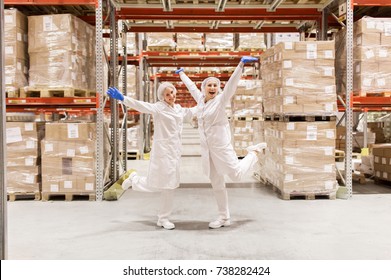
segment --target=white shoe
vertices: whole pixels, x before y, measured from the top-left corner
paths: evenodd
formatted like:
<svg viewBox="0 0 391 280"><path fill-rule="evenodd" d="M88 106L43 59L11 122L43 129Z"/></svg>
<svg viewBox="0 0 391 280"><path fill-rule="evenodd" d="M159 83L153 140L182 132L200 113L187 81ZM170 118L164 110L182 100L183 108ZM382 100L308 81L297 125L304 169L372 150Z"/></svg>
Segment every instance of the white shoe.
<svg viewBox="0 0 391 280"><path fill-rule="evenodd" d="M162 227L165 229L170 230L175 229L175 224L171 222L167 219L163 219L165 220L160 220L157 222L157 226Z"/></svg>
<svg viewBox="0 0 391 280"><path fill-rule="evenodd" d="M253 151L258 152L262 152L265 148L266 150L267 144L265 142L261 142L263 143L259 143L248 147L245 149L249 152Z"/></svg>
<svg viewBox="0 0 391 280"><path fill-rule="evenodd" d="M125 190L129 189L132 185L132 179L137 175L137 171L136 173L135 171L131 173L126 180L123 181L122 185L121 185L123 190Z"/></svg>
<svg viewBox="0 0 391 280"><path fill-rule="evenodd" d="M216 229L222 227L226 227L230 226L230 220L228 219L219 219L215 221L209 223L209 228L214 229Z"/></svg>

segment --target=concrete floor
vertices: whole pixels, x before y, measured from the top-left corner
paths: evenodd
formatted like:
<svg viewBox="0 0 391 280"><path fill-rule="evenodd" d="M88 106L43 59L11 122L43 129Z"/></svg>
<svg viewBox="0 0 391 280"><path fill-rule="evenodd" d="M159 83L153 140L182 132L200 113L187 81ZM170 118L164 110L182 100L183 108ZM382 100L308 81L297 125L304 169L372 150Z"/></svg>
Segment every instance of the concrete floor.
<svg viewBox="0 0 391 280"><path fill-rule="evenodd" d="M202 174L198 147L197 131L187 127L184 134L184 155L182 159L181 186L176 192L175 207L172 220L176 225L176 229L171 231L165 230L156 226L156 216L160 195L152 193L142 193L129 190L117 201L90 202L86 201L57 201L41 202L20 200L8 203L8 259L15 260L171 260L178 259L189 260L250 259L273 260L298 260L391 259L391 195L387 191L373 194L354 194L350 200L294 200L288 201L279 199L269 186L264 186L249 175L241 184L228 181L232 226L215 230L208 229L208 223L215 218L217 210L211 188L206 177ZM146 173L148 161L130 161L128 168L135 168L142 174Z"/></svg>

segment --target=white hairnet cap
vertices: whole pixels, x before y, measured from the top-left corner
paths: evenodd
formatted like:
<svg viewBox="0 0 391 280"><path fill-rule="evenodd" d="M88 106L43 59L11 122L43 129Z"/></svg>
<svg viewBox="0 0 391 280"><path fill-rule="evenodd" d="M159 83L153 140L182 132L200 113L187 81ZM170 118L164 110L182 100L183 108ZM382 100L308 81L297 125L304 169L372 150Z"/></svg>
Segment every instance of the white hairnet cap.
<svg viewBox="0 0 391 280"><path fill-rule="evenodd" d="M160 84L157 91L157 97L159 101L164 101L164 92L166 88L170 88L173 89L173 90L176 95L177 91L173 84L172 84L168 82L164 82Z"/></svg>
<svg viewBox="0 0 391 280"><path fill-rule="evenodd" d="M207 78L202 82L201 87L201 92L205 93L205 89L207 85L208 84L212 82L216 82L219 90L218 90L220 94L221 90L221 83L219 79L214 77L209 77Z"/></svg>

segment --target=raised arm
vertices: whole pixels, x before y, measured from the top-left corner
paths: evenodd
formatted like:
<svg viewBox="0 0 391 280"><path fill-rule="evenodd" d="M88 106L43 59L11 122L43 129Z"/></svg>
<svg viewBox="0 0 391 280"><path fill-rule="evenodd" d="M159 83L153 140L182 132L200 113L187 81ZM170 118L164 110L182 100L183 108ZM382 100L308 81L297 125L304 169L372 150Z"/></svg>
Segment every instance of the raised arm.
<svg viewBox="0 0 391 280"><path fill-rule="evenodd" d="M254 62L258 60L258 58L253 57L249 56L245 56L241 58L241 60L235 70L226 84L224 88L223 98L226 102L230 102L229 101L235 93L239 82L240 80L244 65L246 63Z"/></svg>
<svg viewBox="0 0 391 280"><path fill-rule="evenodd" d="M184 69L182 68L179 69L175 71L175 73L180 75L180 77L182 81L185 85L191 94L192 96L196 101L198 103L199 100L202 96L202 94L193 81L184 73Z"/></svg>
<svg viewBox="0 0 391 280"><path fill-rule="evenodd" d="M107 91L107 93L110 97L118 100L123 102L126 106L136 110L142 113L152 114L157 112L156 106L153 104L147 102L139 101L135 99L125 96L117 89L113 87L110 87Z"/></svg>

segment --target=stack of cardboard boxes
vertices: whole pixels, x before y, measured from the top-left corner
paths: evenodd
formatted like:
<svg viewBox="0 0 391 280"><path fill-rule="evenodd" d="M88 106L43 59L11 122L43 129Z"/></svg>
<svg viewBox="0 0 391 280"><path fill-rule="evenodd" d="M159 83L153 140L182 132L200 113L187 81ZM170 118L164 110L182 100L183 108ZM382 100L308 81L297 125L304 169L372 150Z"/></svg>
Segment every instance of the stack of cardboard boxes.
<svg viewBox="0 0 391 280"><path fill-rule="evenodd" d="M288 42L280 43L265 52L261 57L261 68L263 80L263 84L265 127L265 137L268 147L265 155L260 156L266 179L278 189L284 199L290 199L290 196L298 195L310 196L320 194L334 198L337 188L335 170L335 147L336 131L335 114L337 110L334 65L334 42L327 41L311 42Z"/></svg>
<svg viewBox="0 0 391 280"><path fill-rule="evenodd" d="M232 114L231 119L231 123L234 149L238 157L244 157L247 153L247 147L256 143L264 141L263 122L261 121L262 113L262 101L260 81L245 81L249 86L239 86L232 100L231 105Z"/></svg>
<svg viewBox="0 0 391 280"><path fill-rule="evenodd" d="M336 192L335 154L335 121L313 122L287 122L265 121L265 136L268 147L265 159L265 164L267 180L279 189L283 194L306 193L314 193L319 194Z"/></svg>
<svg viewBox="0 0 391 280"><path fill-rule="evenodd" d="M177 33L177 51L204 51L203 38L203 33Z"/></svg>
<svg viewBox="0 0 391 280"><path fill-rule="evenodd" d="M353 90L355 95L365 96L369 93L379 93L391 91L391 18L377 18L365 17L354 23L354 30L353 51L354 55L353 76ZM338 94L346 94L346 88L345 84L346 76L346 30L342 29L336 36L335 42L337 53L336 61L337 83Z"/></svg>
<svg viewBox="0 0 391 280"><path fill-rule="evenodd" d="M39 144L44 132L43 126L41 123L31 122L6 122L6 129L7 155L7 194L32 194L39 199L40 195L40 161L40 149Z"/></svg>
<svg viewBox="0 0 391 280"><path fill-rule="evenodd" d="M174 33L148 33L147 38L147 46L149 51L157 51L161 50L166 51L174 51L176 47L176 44L174 40Z"/></svg>
<svg viewBox="0 0 391 280"><path fill-rule="evenodd" d="M233 33L206 33L205 36L205 47L207 51L233 51L234 49L234 42Z"/></svg>
<svg viewBox="0 0 391 280"><path fill-rule="evenodd" d="M264 33L240 33L239 36L239 44L237 48L238 51L258 51L265 50L266 48L265 42Z"/></svg>
<svg viewBox="0 0 391 280"><path fill-rule="evenodd" d="M4 32L5 68L5 89L8 97L19 97L19 89L28 85L28 64L27 41L27 17L15 9L6 9L4 12Z"/></svg>
<svg viewBox="0 0 391 280"><path fill-rule="evenodd" d="M71 193L72 194L94 194L96 189L95 186L95 177L96 123L46 123L45 138L41 143L42 155L42 196L45 201L50 195Z"/></svg>
<svg viewBox="0 0 391 280"><path fill-rule="evenodd" d="M333 113L337 111L334 63L334 42L330 41L308 42L290 42L280 43L269 49L261 56L264 102L264 107L265 113L288 113L309 114L318 113L322 114L327 113Z"/></svg>
<svg viewBox="0 0 391 280"><path fill-rule="evenodd" d="M95 29L87 23L72 15L68 14L62 14L58 15L28 16L28 37L29 41L28 50L30 58L29 87L44 88L69 87L77 89L95 90Z"/></svg>
<svg viewBox="0 0 391 280"><path fill-rule="evenodd" d="M375 177L380 180L391 181L391 144L378 144L373 147L372 151L374 158L374 169Z"/></svg>

